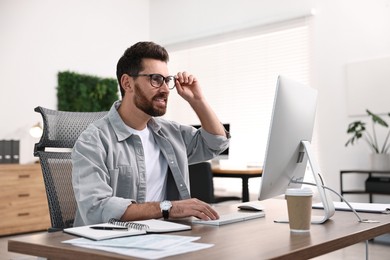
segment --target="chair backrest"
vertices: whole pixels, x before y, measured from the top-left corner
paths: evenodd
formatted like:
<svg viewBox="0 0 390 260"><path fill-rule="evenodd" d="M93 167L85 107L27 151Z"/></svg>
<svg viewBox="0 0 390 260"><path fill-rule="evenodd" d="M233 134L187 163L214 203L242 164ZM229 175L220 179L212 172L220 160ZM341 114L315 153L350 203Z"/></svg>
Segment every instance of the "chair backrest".
<svg viewBox="0 0 390 260"><path fill-rule="evenodd" d="M214 203L215 201L214 194L213 175L210 163L208 162L201 162L193 165L189 165L190 189L192 198L196 198L201 200L207 203Z"/></svg>
<svg viewBox="0 0 390 260"><path fill-rule="evenodd" d="M199 199L207 203L218 203L226 201L235 200L241 200L241 198L236 196L215 196L214 191L213 174L211 164L208 162L202 162L195 164L189 166L190 185L191 197Z"/></svg>
<svg viewBox="0 0 390 260"><path fill-rule="evenodd" d="M43 133L39 142L35 144L34 151L34 155L39 157L45 185L52 227L48 231L61 230L68 227L72 228L76 210L76 204L72 184L72 173L71 150L79 136L87 127L91 123L105 116L108 111L100 112L70 112L53 110L41 107L36 107L35 111L41 114L43 119Z"/></svg>

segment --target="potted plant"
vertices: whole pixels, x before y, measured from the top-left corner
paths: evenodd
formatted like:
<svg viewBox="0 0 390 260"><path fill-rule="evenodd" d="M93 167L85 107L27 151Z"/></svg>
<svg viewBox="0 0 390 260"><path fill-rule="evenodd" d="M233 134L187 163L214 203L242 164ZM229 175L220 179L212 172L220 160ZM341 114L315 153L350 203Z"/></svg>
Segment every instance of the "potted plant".
<svg viewBox="0 0 390 260"><path fill-rule="evenodd" d="M388 131L383 143L379 143L378 140L376 130L376 126L379 125L386 128L389 128L389 125L379 116L373 113L367 109L366 111L368 115L371 119L372 125L372 133L369 132L366 127L366 123L359 120L353 122L348 125L347 134L353 135L348 140L344 146L353 145L361 138L367 143L369 147L372 152L371 157L371 165L374 170L390 170L390 158L389 154L390 144L389 142L390 130ZM390 112L386 115L390 116Z"/></svg>

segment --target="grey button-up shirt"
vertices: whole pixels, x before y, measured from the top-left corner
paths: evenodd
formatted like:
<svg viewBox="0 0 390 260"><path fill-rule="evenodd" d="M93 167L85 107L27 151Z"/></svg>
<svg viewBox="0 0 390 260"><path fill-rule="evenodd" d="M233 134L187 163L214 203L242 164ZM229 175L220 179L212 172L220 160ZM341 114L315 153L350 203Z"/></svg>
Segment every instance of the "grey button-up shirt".
<svg viewBox="0 0 390 260"><path fill-rule="evenodd" d="M146 180L144 154L142 143L138 135L131 134L117 111L121 101L116 101L106 116L90 125L80 136L75 145L72 152L73 172L73 186L77 203L77 210L74 225L78 226L106 222L111 218L120 218L124 213L129 205L134 202L145 202L147 185ZM224 136L213 135L202 129L198 130L193 128L160 118L152 118L148 123L149 128L168 163L167 199L185 199L190 198L188 165L211 159L227 148L230 140Z"/></svg>

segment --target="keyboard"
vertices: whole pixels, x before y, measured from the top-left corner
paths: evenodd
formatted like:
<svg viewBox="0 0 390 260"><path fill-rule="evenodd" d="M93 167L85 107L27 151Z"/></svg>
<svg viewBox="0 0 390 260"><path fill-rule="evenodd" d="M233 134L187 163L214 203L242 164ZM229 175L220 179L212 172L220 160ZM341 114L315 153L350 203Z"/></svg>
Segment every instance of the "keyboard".
<svg viewBox="0 0 390 260"><path fill-rule="evenodd" d="M265 216L265 212L261 211L254 212L242 211L236 211L238 212L234 212L220 215L220 218L216 220L207 220L193 219L192 223L209 225L213 225L218 226L233 223L240 222L253 219L260 218Z"/></svg>

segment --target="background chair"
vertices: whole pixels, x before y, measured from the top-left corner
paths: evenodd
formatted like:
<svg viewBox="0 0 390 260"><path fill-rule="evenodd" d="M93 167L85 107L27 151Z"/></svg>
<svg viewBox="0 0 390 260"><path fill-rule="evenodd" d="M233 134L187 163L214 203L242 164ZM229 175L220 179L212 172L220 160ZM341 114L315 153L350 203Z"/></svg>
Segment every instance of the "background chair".
<svg viewBox="0 0 390 260"><path fill-rule="evenodd" d="M197 164L189 165L190 187L191 197L196 198L208 203L217 203L225 201L234 200L241 200L241 198L236 196L215 196L214 191L213 178L213 174L210 162L202 162Z"/></svg>
<svg viewBox="0 0 390 260"><path fill-rule="evenodd" d="M76 201L74 195L72 184L72 173L71 150L80 134L86 129L88 125L106 115L108 112L72 112L58 111L36 106L35 111L41 114L43 119L43 133L39 142L35 144L34 151L34 155L39 157L47 196L51 222L51 227L48 232L61 230L65 228L72 227L76 210Z"/></svg>

